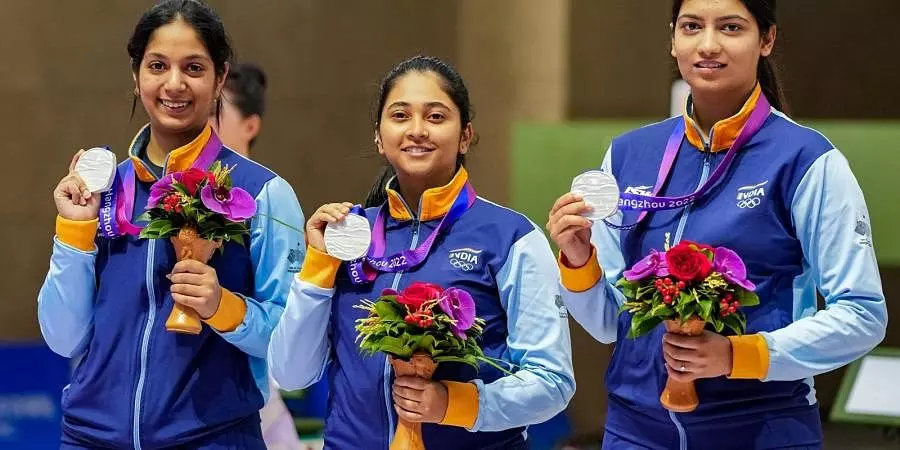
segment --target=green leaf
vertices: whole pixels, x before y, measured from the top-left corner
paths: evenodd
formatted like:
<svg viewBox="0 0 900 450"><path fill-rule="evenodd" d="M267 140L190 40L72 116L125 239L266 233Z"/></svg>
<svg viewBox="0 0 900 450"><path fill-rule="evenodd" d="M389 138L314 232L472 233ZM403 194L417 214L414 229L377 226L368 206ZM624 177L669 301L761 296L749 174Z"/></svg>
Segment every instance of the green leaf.
<svg viewBox="0 0 900 450"><path fill-rule="evenodd" d="M675 310L679 317L683 320L685 319L694 313L695 309L693 306L695 304L692 302L690 303L680 303L675 305Z"/></svg>
<svg viewBox="0 0 900 450"><path fill-rule="evenodd" d="M754 306L759 305L760 301L758 295L751 291L744 290L742 289L738 296L738 299L742 307L745 306Z"/></svg>
<svg viewBox="0 0 900 450"><path fill-rule="evenodd" d="M636 315L632 320L628 337L633 338L639 337L649 332L662 322L662 319L658 317L652 317L642 316L638 319Z"/></svg>
<svg viewBox="0 0 900 450"><path fill-rule="evenodd" d="M698 302L699 308L699 315L704 321L708 321L712 313L713 307L713 301L705 299Z"/></svg>
<svg viewBox="0 0 900 450"><path fill-rule="evenodd" d="M735 314L727 317L723 320L724 324L737 335L740 335L744 333L744 329L741 325L740 321L735 318Z"/></svg>
<svg viewBox="0 0 900 450"><path fill-rule="evenodd" d="M667 318L673 316L674 312L670 306L664 303L660 303L655 306L649 311L648 316L653 317L658 317Z"/></svg>
<svg viewBox="0 0 900 450"><path fill-rule="evenodd" d="M386 336L381 338L377 345L378 351L389 353L403 359L407 359L412 355L413 351L400 339L394 337Z"/></svg>
<svg viewBox="0 0 900 450"><path fill-rule="evenodd" d="M402 321L403 319L393 306L389 303L385 301L380 301L375 303L375 310L379 317L385 320L397 320Z"/></svg>
<svg viewBox="0 0 900 450"><path fill-rule="evenodd" d="M431 335L424 335L421 339L418 344L418 348L427 352L430 354L434 351L435 342L435 338Z"/></svg>
<svg viewBox="0 0 900 450"><path fill-rule="evenodd" d="M717 333L721 333L723 331L724 327L724 322L721 320L714 320L713 323L715 330Z"/></svg>
<svg viewBox="0 0 900 450"><path fill-rule="evenodd" d="M161 226L158 232L159 237L163 238L176 235L180 229L180 227L176 227L171 221Z"/></svg>
<svg viewBox="0 0 900 450"><path fill-rule="evenodd" d="M678 298L677 299L677 303L682 304L688 304L697 301L695 296L689 294L683 291L681 291Z"/></svg>
<svg viewBox="0 0 900 450"><path fill-rule="evenodd" d="M625 297L631 299L637 298L637 291L639 287L639 283L633 281L629 281L624 278L621 278L616 285L622 292Z"/></svg>

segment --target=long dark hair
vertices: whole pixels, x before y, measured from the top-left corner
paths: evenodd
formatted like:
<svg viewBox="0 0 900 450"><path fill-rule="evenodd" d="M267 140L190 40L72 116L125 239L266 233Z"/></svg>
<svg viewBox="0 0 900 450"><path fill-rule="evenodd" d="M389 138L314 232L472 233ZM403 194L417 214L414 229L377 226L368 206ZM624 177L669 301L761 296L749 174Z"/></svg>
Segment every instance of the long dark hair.
<svg viewBox="0 0 900 450"><path fill-rule="evenodd" d="M212 59L217 79L221 79L225 72L227 64L233 59L234 53L220 16L205 3L199 0L163 0L144 12L135 27L126 47L131 63L132 70L136 75L139 70L145 51L153 32L159 28L180 19L191 26L196 32ZM133 99L131 111L132 117L135 110L137 99L136 95ZM216 109L216 116L218 117L220 104L217 100Z"/></svg>
<svg viewBox="0 0 900 450"><path fill-rule="evenodd" d="M786 105L784 93L779 82L777 66L771 57L761 56L758 63L757 76L761 89L773 107L783 112ZM776 23L776 0L740 0L755 18L762 36L766 35ZM671 24L675 24L680 12L684 0L673 0Z"/></svg>
<svg viewBox="0 0 900 450"><path fill-rule="evenodd" d="M373 111L374 129L378 130L387 97L399 78L411 72L418 72L423 73L430 72L439 76L442 81L442 90L449 96L460 112L461 125L463 130L472 121L472 110L467 89L462 78L453 66L436 57L418 55L401 62L392 68L382 81L378 92L377 103ZM387 164L382 170L369 192L364 203L365 207L379 206L387 200L386 185L395 174L393 167ZM457 166L465 165L465 155L459 154L457 158Z"/></svg>

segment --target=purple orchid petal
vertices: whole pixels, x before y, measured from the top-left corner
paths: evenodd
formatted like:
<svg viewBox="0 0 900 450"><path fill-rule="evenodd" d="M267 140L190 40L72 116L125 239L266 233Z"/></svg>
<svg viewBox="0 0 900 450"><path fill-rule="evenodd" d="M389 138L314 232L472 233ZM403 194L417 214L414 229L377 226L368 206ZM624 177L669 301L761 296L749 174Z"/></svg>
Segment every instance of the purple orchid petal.
<svg viewBox="0 0 900 450"><path fill-rule="evenodd" d="M201 200L204 205L212 211L221 214L231 221L236 222L242 221L252 217L256 211L256 202L250 194L241 188L232 188L226 192L226 197L220 199L216 194L216 189L212 186L208 184L201 189Z"/></svg>
<svg viewBox="0 0 900 450"><path fill-rule="evenodd" d="M230 215L226 217L235 222L247 220L255 215L257 207L255 199L246 191L240 188L235 187L230 189L230 196L229 203Z"/></svg>
<svg viewBox="0 0 900 450"><path fill-rule="evenodd" d="M201 200L203 204L213 212L228 216L227 215L229 212L224 202L217 199L215 193L215 188L208 184L201 189Z"/></svg>
<svg viewBox="0 0 900 450"><path fill-rule="evenodd" d="M151 187L146 209L151 209L157 206L165 196L174 191L172 185L176 180L172 174L168 174L161 179L154 183Z"/></svg>
<svg viewBox="0 0 900 450"><path fill-rule="evenodd" d="M662 276L668 275L668 269L665 260L665 253L656 251L655 249L651 249L649 254L644 258L636 263L632 268L623 272L625 279L629 281L635 281L644 279L651 275ZM659 275L663 273L666 275Z"/></svg>
<svg viewBox="0 0 900 450"><path fill-rule="evenodd" d="M746 267L737 253L725 247L717 247L714 253L713 270L722 274L723 278L728 282L739 286L747 290L752 291L755 289L755 285L747 279L747 274Z"/></svg>
<svg viewBox="0 0 900 450"><path fill-rule="evenodd" d="M455 325L451 326L451 330L461 339L465 338L465 331L472 327L474 323L476 310L474 298L465 290L454 288L450 288L445 290L439 304L440 308L452 319L456 321Z"/></svg>

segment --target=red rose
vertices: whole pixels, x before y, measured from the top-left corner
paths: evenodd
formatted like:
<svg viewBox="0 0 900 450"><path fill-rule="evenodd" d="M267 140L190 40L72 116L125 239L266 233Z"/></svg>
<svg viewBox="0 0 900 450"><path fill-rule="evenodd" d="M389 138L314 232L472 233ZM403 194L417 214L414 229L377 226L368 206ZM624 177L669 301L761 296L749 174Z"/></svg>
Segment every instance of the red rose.
<svg viewBox="0 0 900 450"><path fill-rule="evenodd" d="M402 304L409 306L411 310L416 311L426 302L439 299L443 293L443 289L439 286L434 284L421 282L414 282L397 296L397 301Z"/></svg>
<svg viewBox="0 0 900 450"><path fill-rule="evenodd" d="M679 242L682 244L692 245L697 247L698 249L703 250L708 250L714 252L715 250L713 247L706 244L702 244L687 240L683 240Z"/></svg>
<svg viewBox="0 0 900 450"><path fill-rule="evenodd" d="M712 269L712 264L705 254L691 247L691 245L697 246L697 244L682 242L677 245L666 252L666 260L670 274L678 279L686 282L697 281L701 281L707 277Z"/></svg>
<svg viewBox="0 0 900 450"><path fill-rule="evenodd" d="M201 182L207 179L207 173L199 169L192 168L185 171L180 174L180 181L188 192L192 197L196 192Z"/></svg>

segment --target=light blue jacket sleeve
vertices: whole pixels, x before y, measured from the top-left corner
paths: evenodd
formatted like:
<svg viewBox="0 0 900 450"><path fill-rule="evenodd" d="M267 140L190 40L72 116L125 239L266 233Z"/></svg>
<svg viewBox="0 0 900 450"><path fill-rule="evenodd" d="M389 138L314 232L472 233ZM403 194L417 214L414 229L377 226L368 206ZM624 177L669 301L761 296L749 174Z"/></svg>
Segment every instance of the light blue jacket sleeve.
<svg viewBox="0 0 900 450"><path fill-rule="evenodd" d="M274 380L284 389L293 390L305 388L317 382L322 376L326 366L330 363L331 347L329 336L331 318L332 298L335 292L335 288L323 288L294 276L283 317L274 331L268 351L269 370Z"/></svg>
<svg viewBox="0 0 900 450"><path fill-rule="evenodd" d="M536 228L517 241L513 246L504 265L496 277L502 303L506 311L508 323L507 353L504 357L519 367L514 376L505 376L489 384L475 380L479 396L479 410L477 419L471 431L495 431L544 422L565 409L575 390L575 382L571 359L570 337L566 311L559 297L556 280L558 273L552 251L544 234Z"/></svg>
<svg viewBox="0 0 900 450"><path fill-rule="evenodd" d="M252 220L249 248L254 271L254 296L242 297L246 302L246 313L241 324L234 331L218 333L226 340L248 354L257 358L265 358L271 334L282 315L293 275L299 272L305 250L304 241L304 217L298 201L291 186L282 178L276 176L266 184L256 198L258 216ZM293 229L278 222L278 220L298 229Z"/></svg>
<svg viewBox="0 0 900 450"><path fill-rule="evenodd" d="M613 286L626 268L621 250L618 230L608 226L602 221L594 221L591 231L591 241L596 250L597 256L603 275L593 287L583 292L573 292L561 284L560 288L563 301L575 320L592 336L600 342L608 344L616 341L618 309L625 300L624 295ZM612 145L606 153L600 170L611 174ZM623 213L619 212L608 220L615 224L621 224Z"/></svg>
<svg viewBox="0 0 900 450"><path fill-rule="evenodd" d="M795 312L795 322L782 329L760 334L765 338L769 351L770 364L766 380L794 380L806 378L838 368L864 355L884 339L887 321L887 312L872 240L869 217L864 197L845 157L837 150L832 150L816 160L799 184L792 203L792 216L796 233L804 252L804 265L825 300L825 310L816 312L814 292L810 292L810 300Z"/></svg>
<svg viewBox="0 0 900 450"><path fill-rule="evenodd" d="M86 252L71 247L55 238L48 272L38 295L38 319L43 338L49 347L57 354L70 358L83 352L93 332L93 311L96 292L96 280L95 273L96 251Z"/></svg>

